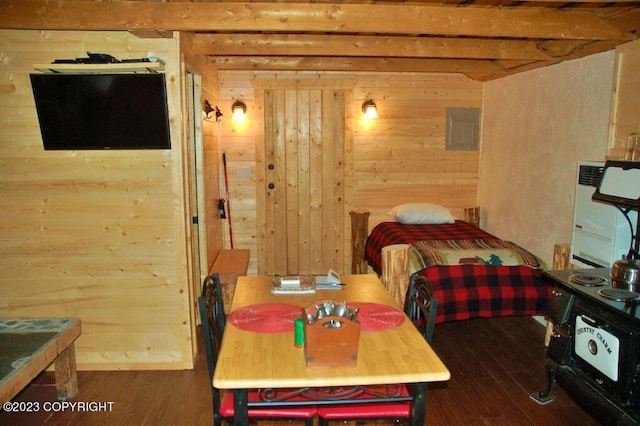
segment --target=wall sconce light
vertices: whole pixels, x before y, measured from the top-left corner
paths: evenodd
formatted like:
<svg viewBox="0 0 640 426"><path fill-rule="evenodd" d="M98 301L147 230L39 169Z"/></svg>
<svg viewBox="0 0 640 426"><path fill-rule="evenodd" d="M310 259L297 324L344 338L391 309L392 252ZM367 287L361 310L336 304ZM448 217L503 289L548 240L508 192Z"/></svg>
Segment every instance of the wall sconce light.
<svg viewBox="0 0 640 426"><path fill-rule="evenodd" d="M217 106L215 108L211 106L208 100L205 100L204 103L203 110L207 119L211 119L212 118L211 113L215 113L215 121L218 122L220 121L220 117L223 115L222 113Z"/></svg>
<svg viewBox="0 0 640 426"><path fill-rule="evenodd" d="M377 107L374 101L370 99L369 99L362 104L362 112L364 113L364 117L368 119L371 119L378 118Z"/></svg>
<svg viewBox="0 0 640 426"><path fill-rule="evenodd" d="M235 120L243 120L247 109L246 104L239 100L234 102L231 109L232 109L232 118Z"/></svg>

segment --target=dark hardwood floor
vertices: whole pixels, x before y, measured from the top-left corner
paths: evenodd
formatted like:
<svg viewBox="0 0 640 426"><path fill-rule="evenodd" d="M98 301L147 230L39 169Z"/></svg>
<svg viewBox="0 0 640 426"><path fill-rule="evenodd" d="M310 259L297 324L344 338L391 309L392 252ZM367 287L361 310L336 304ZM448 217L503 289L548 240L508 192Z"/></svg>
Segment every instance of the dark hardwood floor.
<svg viewBox="0 0 640 426"><path fill-rule="evenodd" d="M543 389L547 383L544 362L545 349L543 345L544 327L531 318L513 318L478 319L436 325L433 347L450 370L453 377L449 382L430 384L427 403L427 421L429 425L598 425L595 421L579 407L559 388L553 392L554 401L545 405L538 404L528 397L529 393ZM0 411L0 425L212 425L211 403L205 358L201 350L194 371L116 371L108 372L78 371L80 393L74 402L112 403L112 411L72 411L25 413L19 415ZM53 374L48 372L42 374L13 401L56 402ZM274 426L275 422L259 422L261 426ZM386 423L371 421L369 425Z"/></svg>

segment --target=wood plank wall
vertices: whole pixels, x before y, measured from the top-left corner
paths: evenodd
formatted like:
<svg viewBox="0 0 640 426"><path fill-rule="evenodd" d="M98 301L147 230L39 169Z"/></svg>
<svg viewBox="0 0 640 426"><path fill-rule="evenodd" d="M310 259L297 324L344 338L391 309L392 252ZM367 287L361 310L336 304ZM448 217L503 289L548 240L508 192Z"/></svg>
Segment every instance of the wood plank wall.
<svg viewBox="0 0 640 426"><path fill-rule="evenodd" d="M202 152L196 152L197 156L202 156L202 169L198 169L196 179L203 187L198 196L202 198L198 200L204 212L204 218L199 219L202 236L204 236L202 258L201 262L205 271L209 272L219 252L223 247L223 228L227 223L219 218L217 200L224 197L221 169L220 139L218 135L219 124L213 112L207 119L203 112L201 123L195 123L202 126ZM180 37L182 53L186 64L186 71L201 76L202 80L201 105L197 106L203 111L204 103L207 100L212 107L220 107L219 100L220 100L218 75L217 71L209 63L206 57L193 52L193 35L189 33L181 33ZM227 112L226 117L231 116ZM203 214L202 210L198 214Z"/></svg>
<svg viewBox="0 0 640 426"><path fill-rule="evenodd" d="M182 159L180 103L180 54L178 39L142 39L125 32L21 31L1 30L0 35L0 117L0 270L0 317L79 317L82 321L82 335L75 344L79 369L164 369L190 368L193 362L187 255ZM43 151L42 143L29 78L34 64L47 63L57 58L86 57L87 51L107 53L121 59L156 56L166 61L172 149L140 151Z"/></svg>
<svg viewBox="0 0 640 426"><path fill-rule="evenodd" d="M371 210L369 228L388 218L387 213L394 205L407 202L430 202L448 206L456 216L463 218L463 207L476 205L479 152L452 152L445 149L447 107L481 107L483 84L456 74L374 73L315 73L311 72L283 73L222 71L220 75L220 100L224 113L230 115L231 104L238 98L248 105L247 123L240 129L224 116L220 125L221 148L227 153L231 201L233 238L236 246L252 250L250 272L256 272L256 227L263 225L256 223L255 151L256 117L263 112L256 110L254 84L256 80L295 79L309 79L321 86L324 80L356 81L351 108L352 123L348 123L354 130L354 148L352 164L344 165L353 169L353 183L345 192L347 203L357 209ZM361 106L366 99L374 99L378 108L379 118L372 122L365 122L362 117ZM345 270L349 270L350 259L345 259ZM345 224L350 224L350 218L346 212ZM350 235L350 228L345 230L345 235Z"/></svg>

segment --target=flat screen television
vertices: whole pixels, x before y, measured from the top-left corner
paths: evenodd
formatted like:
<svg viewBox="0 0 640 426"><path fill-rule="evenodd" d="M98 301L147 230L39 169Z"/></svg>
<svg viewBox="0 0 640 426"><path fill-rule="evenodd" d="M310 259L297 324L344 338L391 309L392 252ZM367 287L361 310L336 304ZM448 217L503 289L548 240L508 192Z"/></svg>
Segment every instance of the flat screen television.
<svg viewBox="0 0 640 426"><path fill-rule="evenodd" d="M31 82L44 146L44 150L92 150L115 149L170 149L171 145L170 137L165 75L161 74L30 74Z"/></svg>

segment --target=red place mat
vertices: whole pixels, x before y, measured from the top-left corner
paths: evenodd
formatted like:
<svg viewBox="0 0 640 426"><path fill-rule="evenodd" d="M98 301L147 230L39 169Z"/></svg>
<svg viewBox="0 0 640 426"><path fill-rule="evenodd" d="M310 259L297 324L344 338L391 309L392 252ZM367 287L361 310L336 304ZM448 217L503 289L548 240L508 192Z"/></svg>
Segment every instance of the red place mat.
<svg viewBox="0 0 640 426"><path fill-rule="evenodd" d="M360 307L359 315L358 316L361 327L361 332L381 331L387 329L395 327L403 323L405 319L405 315L402 311L386 305L368 302L349 302L349 306Z"/></svg>
<svg viewBox="0 0 640 426"><path fill-rule="evenodd" d="M239 308L231 312L228 316L227 321L231 324L246 331L265 333L276 333L293 331L295 319L302 316L302 308L296 305L283 303L266 303L251 305Z"/></svg>
<svg viewBox="0 0 640 426"><path fill-rule="evenodd" d="M227 322L243 330L261 333L276 333L293 331L295 318L301 317L302 308L296 305L281 303L266 303L246 306L233 311L228 315ZM402 311L386 305L368 302L349 302L348 305L361 308L358 316L361 327L361 332L379 331L395 327L403 323L405 316Z"/></svg>

